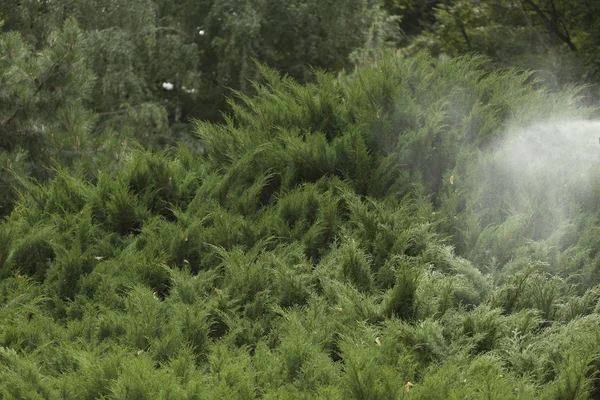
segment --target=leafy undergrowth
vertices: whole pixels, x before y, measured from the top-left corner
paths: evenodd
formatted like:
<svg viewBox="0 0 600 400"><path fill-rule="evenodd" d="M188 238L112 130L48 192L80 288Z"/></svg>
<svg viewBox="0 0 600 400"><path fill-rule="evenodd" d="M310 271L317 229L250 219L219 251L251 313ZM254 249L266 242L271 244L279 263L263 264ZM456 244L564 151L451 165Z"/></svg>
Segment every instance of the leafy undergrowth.
<svg viewBox="0 0 600 400"><path fill-rule="evenodd" d="M376 65L339 78L320 73L316 84L301 86L265 68L266 82L255 98L244 98L226 125L196 124L205 153L199 158L182 147L168 155L135 151L120 169L85 179L59 170L48 186L26 183L14 212L0 227L0 393L3 398L226 399L582 399L600 396L596 374L600 365L599 260L597 190L570 193L573 204L555 230L535 216L545 214L536 190L527 191L531 213L507 212L515 193L498 191L499 176L481 177L481 166L493 163L493 147L510 123L528 124L545 118L584 118L592 112L577 105L576 93L550 94L537 87L525 71L486 71L485 60L475 57L438 61L422 54L406 60L390 54Z"/></svg>

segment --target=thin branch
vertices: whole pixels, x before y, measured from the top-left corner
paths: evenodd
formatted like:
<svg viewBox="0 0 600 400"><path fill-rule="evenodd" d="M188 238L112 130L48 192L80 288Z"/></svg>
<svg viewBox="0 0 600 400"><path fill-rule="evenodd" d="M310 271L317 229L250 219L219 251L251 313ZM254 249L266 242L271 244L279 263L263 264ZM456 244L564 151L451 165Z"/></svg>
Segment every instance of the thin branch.
<svg viewBox="0 0 600 400"><path fill-rule="evenodd" d="M472 49L470 40L468 36L464 25L461 21L457 19L457 22L459 26L460 31L466 43L468 51L471 51Z"/></svg>
<svg viewBox="0 0 600 400"><path fill-rule="evenodd" d="M518 7L522 14L525 21L531 30L535 33L539 40L541 45L542 45L547 51L548 47L544 39L537 29L534 27L522 6L521 2L519 2L515 5Z"/></svg>
<svg viewBox="0 0 600 400"><path fill-rule="evenodd" d="M111 111L98 112L94 109L95 114L101 117L103 116L107 116L124 114L136 108L137 107L139 107L144 104L142 102L141 104L137 104L128 106L128 108Z"/></svg>
<svg viewBox="0 0 600 400"><path fill-rule="evenodd" d="M544 12L540 9L538 5L531 0L520 0L524 3L528 4L536 13L542 21L546 26L549 31L553 33L567 45L571 51L576 52L578 51L577 47L573 44L568 33L562 32L558 26L551 20L546 16Z"/></svg>
<svg viewBox="0 0 600 400"><path fill-rule="evenodd" d="M173 27L157 27L153 29L156 31L172 31L180 34L180 35L189 37L190 35L181 30L178 29Z"/></svg>
<svg viewBox="0 0 600 400"><path fill-rule="evenodd" d="M123 109L121 110L111 111L96 113L96 115L101 116L106 116L122 114L127 113L128 111L127 109Z"/></svg>
<svg viewBox="0 0 600 400"><path fill-rule="evenodd" d="M73 46L69 46L67 52L49 68L50 73L46 72L47 78L40 82L35 91L32 97L36 97L42 89L50 79L58 70L60 65L65 58L70 54L73 49ZM4 127L14 120L18 114L23 108L23 105L19 105L12 114L0 123L0 127Z"/></svg>
<svg viewBox="0 0 600 400"><path fill-rule="evenodd" d="M127 30L122 27L116 25L99 30L95 31L95 33L102 33L112 31L123 31L130 35L135 37L141 35L137 32L132 32ZM151 30L155 32L162 31L170 31L175 32L183 36L189 37L191 36L187 33L177 28L165 26L167 27L156 27Z"/></svg>

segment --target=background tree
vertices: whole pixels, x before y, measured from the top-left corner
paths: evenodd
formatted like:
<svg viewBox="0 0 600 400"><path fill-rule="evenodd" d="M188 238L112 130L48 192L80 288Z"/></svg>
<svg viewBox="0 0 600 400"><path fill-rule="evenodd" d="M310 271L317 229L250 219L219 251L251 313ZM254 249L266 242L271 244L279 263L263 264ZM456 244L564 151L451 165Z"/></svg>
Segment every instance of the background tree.
<svg viewBox="0 0 600 400"><path fill-rule="evenodd" d="M102 143L106 138L93 135L96 116L87 105L94 85L94 77L84 60L83 34L73 19L68 19L60 30L51 32L42 48L37 49L18 32L12 31L0 34L0 167L0 182L2 195L0 199L0 214L7 214L14 195L15 173L36 178L43 181L49 177L51 168L57 164L72 166L82 161L88 164L99 159L102 145L105 155L109 152L110 143Z"/></svg>
<svg viewBox="0 0 600 400"><path fill-rule="evenodd" d="M383 15L376 3L367 0L319 1L313 0L305 1L295 0L284 2L273 0L254 2L235 0L220 1L205 1L203 9L207 12L192 24L201 35L196 35L196 40L203 54L201 61L201 96L205 103L211 103L219 109L225 109L224 96L230 94L230 88L246 93L252 92L251 80L260 79L260 72L253 60L263 62L303 83L314 79L312 67L336 72L351 67L350 54L365 44L371 34L370 29Z"/></svg>
<svg viewBox="0 0 600 400"><path fill-rule="evenodd" d="M191 117L201 119L220 119L220 112L227 108L225 98L232 90L251 91L250 81L260 77L253 60L264 62L302 82L312 79L312 67L335 71L350 67L349 54L366 43L374 22L383 15L376 3L367 0L264 2L251 3L235 0L220 1L160 0L111 1L85 0L23 1L9 0L0 7L0 16L6 20L6 29L18 29L36 47L41 46L50 31L71 16L75 18L84 32L84 55L97 79L92 94L91 104L99 119L96 129L102 131L128 131L145 145L161 146L185 138L190 129L186 124Z"/></svg>
<svg viewBox="0 0 600 400"><path fill-rule="evenodd" d="M535 69L542 71L538 76L543 77L550 83L559 85L575 82L596 83L600 77L600 65L598 51L598 14L600 3L590 0L563 1L559 0L446 0L421 2L403 1L385 1L384 6L388 12L401 14L403 22L415 10L424 10L417 23L406 25L407 37L400 44L408 54L426 48L435 55L455 56L469 52L476 52L490 56L496 66L513 66Z"/></svg>
<svg viewBox="0 0 600 400"><path fill-rule="evenodd" d="M185 139L185 132L177 128L177 124L183 121L180 100L184 88L195 75L198 68L198 56L196 47L178 27L175 20L171 25L161 26L156 2L152 0L125 1L121 0L103 1L89 0L76 3L65 1L63 7L57 7L62 19L71 14L78 20L86 34L86 58L97 79L92 96L92 106L99 117L98 131L125 131L146 146L159 147ZM174 85L170 91L164 88L163 83Z"/></svg>

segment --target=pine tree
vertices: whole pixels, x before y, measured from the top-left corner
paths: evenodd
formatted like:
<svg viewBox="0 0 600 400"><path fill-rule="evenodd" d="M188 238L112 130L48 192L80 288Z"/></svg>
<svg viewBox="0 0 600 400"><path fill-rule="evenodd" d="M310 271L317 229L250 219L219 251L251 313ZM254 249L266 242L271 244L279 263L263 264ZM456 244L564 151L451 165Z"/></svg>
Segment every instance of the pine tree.
<svg viewBox="0 0 600 400"><path fill-rule="evenodd" d="M21 33L13 31L0 34L0 155L2 195L0 213L5 214L10 210L16 184L15 174L45 181L51 174L51 170L57 163L67 166L76 164L79 160L96 157L96 150L100 143L99 138L91 136L97 117L86 105L94 83L94 77L84 60L82 48L83 35L76 22L72 19L66 21L62 28L54 31L48 36L45 46L38 51Z"/></svg>

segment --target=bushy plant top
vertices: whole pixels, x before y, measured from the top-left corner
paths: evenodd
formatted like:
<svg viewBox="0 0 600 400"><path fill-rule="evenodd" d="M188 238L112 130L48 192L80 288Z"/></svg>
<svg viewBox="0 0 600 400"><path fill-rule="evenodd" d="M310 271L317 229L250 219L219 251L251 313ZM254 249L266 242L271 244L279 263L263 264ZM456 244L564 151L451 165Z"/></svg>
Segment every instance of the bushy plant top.
<svg viewBox="0 0 600 400"><path fill-rule="evenodd" d="M0 226L0 394L6 398L175 398L306 399L489 398L493 399L588 398L597 395L595 376L600 342L594 226L583 219L587 209L569 214L571 230L537 232L538 223L516 212L472 208L477 196L488 195L493 183L481 181L482 166L493 161L495 146L513 122L526 123L544 118L581 117L590 112L577 106L572 93L551 94L535 86L525 71L489 71L479 56L436 61L424 53L408 59L391 54L342 78L319 72L317 82L303 86L264 67L265 84L257 86L257 97L240 96L225 124L196 123L204 154L198 158L183 146L170 153L132 152L120 168L83 178L59 169L47 187L25 181L15 210ZM510 192L499 192L497 201L511 201ZM567 265L569 274L558 273Z"/></svg>

